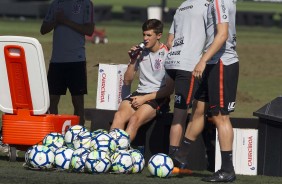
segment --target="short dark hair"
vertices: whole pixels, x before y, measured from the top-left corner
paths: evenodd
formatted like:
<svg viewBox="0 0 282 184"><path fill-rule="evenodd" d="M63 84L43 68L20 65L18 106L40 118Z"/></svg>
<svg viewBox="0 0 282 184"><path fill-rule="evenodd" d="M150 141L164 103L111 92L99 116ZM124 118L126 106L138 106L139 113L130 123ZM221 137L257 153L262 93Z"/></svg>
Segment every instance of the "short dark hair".
<svg viewBox="0 0 282 184"><path fill-rule="evenodd" d="M142 29L143 31L152 30L155 32L153 33L160 34L158 33L163 33L163 29L164 25L163 24L160 20L156 19L150 19L146 21L145 21L142 27Z"/></svg>

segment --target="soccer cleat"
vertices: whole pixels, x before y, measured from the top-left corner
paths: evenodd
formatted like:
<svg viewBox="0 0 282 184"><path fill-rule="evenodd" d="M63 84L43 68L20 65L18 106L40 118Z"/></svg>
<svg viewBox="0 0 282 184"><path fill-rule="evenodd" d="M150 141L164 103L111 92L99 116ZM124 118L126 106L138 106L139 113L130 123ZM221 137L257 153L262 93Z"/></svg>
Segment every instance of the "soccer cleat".
<svg viewBox="0 0 282 184"><path fill-rule="evenodd" d="M184 160L178 157L174 154L174 155L171 156L172 160L173 160L174 166L180 169L187 169L188 167L188 163L184 161L182 161ZM185 160L187 160L186 158Z"/></svg>
<svg viewBox="0 0 282 184"><path fill-rule="evenodd" d="M221 171L223 170L219 170L212 175L208 177L203 178L202 181L209 182L231 182L235 181L236 177L235 172L233 171L229 173L227 172Z"/></svg>

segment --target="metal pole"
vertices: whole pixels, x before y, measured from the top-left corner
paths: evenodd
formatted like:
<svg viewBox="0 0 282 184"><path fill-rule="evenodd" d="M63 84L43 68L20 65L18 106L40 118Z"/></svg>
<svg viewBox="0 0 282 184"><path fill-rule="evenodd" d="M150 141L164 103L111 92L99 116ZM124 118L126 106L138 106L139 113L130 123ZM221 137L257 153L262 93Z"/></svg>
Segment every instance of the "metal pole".
<svg viewBox="0 0 282 184"><path fill-rule="evenodd" d="M162 0L161 4L162 10L162 16L163 22L165 18L164 18L166 13L165 10L165 9L167 5L167 0Z"/></svg>
<svg viewBox="0 0 282 184"><path fill-rule="evenodd" d="M167 0L162 0L161 6L163 10L164 12L164 10L167 5Z"/></svg>

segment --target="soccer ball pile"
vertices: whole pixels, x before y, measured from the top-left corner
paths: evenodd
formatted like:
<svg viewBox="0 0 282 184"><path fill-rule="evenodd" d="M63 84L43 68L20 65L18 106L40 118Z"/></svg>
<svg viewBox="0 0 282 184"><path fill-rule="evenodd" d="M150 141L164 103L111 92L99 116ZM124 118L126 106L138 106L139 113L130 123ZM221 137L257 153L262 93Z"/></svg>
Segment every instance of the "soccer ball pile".
<svg viewBox="0 0 282 184"><path fill-rule="evenodd" d="M109 132L105 130L97 130L90 133L84 126L76 125L68 129L68 131L63 135L59 133L50 133L46 135L42 142L42 145L35 145L31 147L26 151L25 158L26 165L30 168L43 169L56 169L67 170L75 172L100 173L112 172L115 173L137 173L143 170L145 163L144 157L138 150L130 149L129 142L129 135L124 131L120 129L114 129Z"/></svg>

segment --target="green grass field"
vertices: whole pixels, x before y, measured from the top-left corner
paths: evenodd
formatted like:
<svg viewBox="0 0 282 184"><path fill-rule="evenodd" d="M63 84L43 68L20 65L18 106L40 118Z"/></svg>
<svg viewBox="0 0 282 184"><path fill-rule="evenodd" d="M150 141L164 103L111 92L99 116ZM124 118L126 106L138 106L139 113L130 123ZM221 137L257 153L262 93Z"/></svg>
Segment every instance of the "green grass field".
<svg viewBox="0 0 282 184"><path fill-rule="evenodd" d="M0 156L0 184L49 184L47 183L56 184L88 184L90 183L105 184L169 184L183 183L184 184L196 184L207 183L201 181L201 178L209 175L211 173L207 171L195 171L190 175L172 175L168 178L162 178L152 177L149 172L146 166L142 172L143 173L133 174L97 174L79 173L75 173L64 171L46 171L30 170L23 167L23 159L25 158L20 157L17 162L9 162L5 156ZM281 177L261 176L255 176L237 175L237 179L235 184L247 184L251 183L260 184L276 184L281 183Z"/></svg>
<svg viewBox="0 0 282 184"><path fill-rule="evenodd" d="M281 28L243 27L237 27L237 34L238 51L240 62L240 76L238 88L238 94L236 110L231 116L238 117L253 118L252 113L273 99L282 94L282 74L281 70L282 66L281 58L282 38L282 33ZM167 179L152 178L146 168L141 174L129 175L106 174L96 175L71 173L63 172L45 172L27 170L22 167L23 161L23 154L20 154L19 162L11 162L7 161L7 157L0 154L0 184L15 183L56 183L60 184L65 183L130 183L160 183L164 184L169 183L187 183L191 184L202 183L200 180L202 176L210 173L206 171L199 171L190 176L173 176ZM127 63L128 59L127 51L132 45L137 43L142 40L142 34L140 28L141 22L134 22L111 21L107 22L97 22L97 28L106 30L109 40L109 44L103 44L95 45L89 42L86 44L88 67L88 94L85 98L85 108L94 108L95 106L97 79L97 69L96 65L99 63ZM14 35L34 37L38 39L42 45L47 69L51 54L52 33L43 36L39 34L41 20L32 20L20 21L17 19L7 19L0 19L0 35ZM239 176L235 183L241 184L246 183L281 183L281 177L255 176ZM71 114L73 110L70 100L70 96L68 95L62 98L60 105L60 114L64 113ZM142 1L131 0L132 5L150 3L150 0ZM104 3L113 3L123 5L124 1L109 0ZM166 22L163 40L164 42L170 24ZM168 3L180 3L180 0L168 1ZM104 2L100 0L95 0L96 4ZM278 7L282 4L275 4Z"/></svg>

